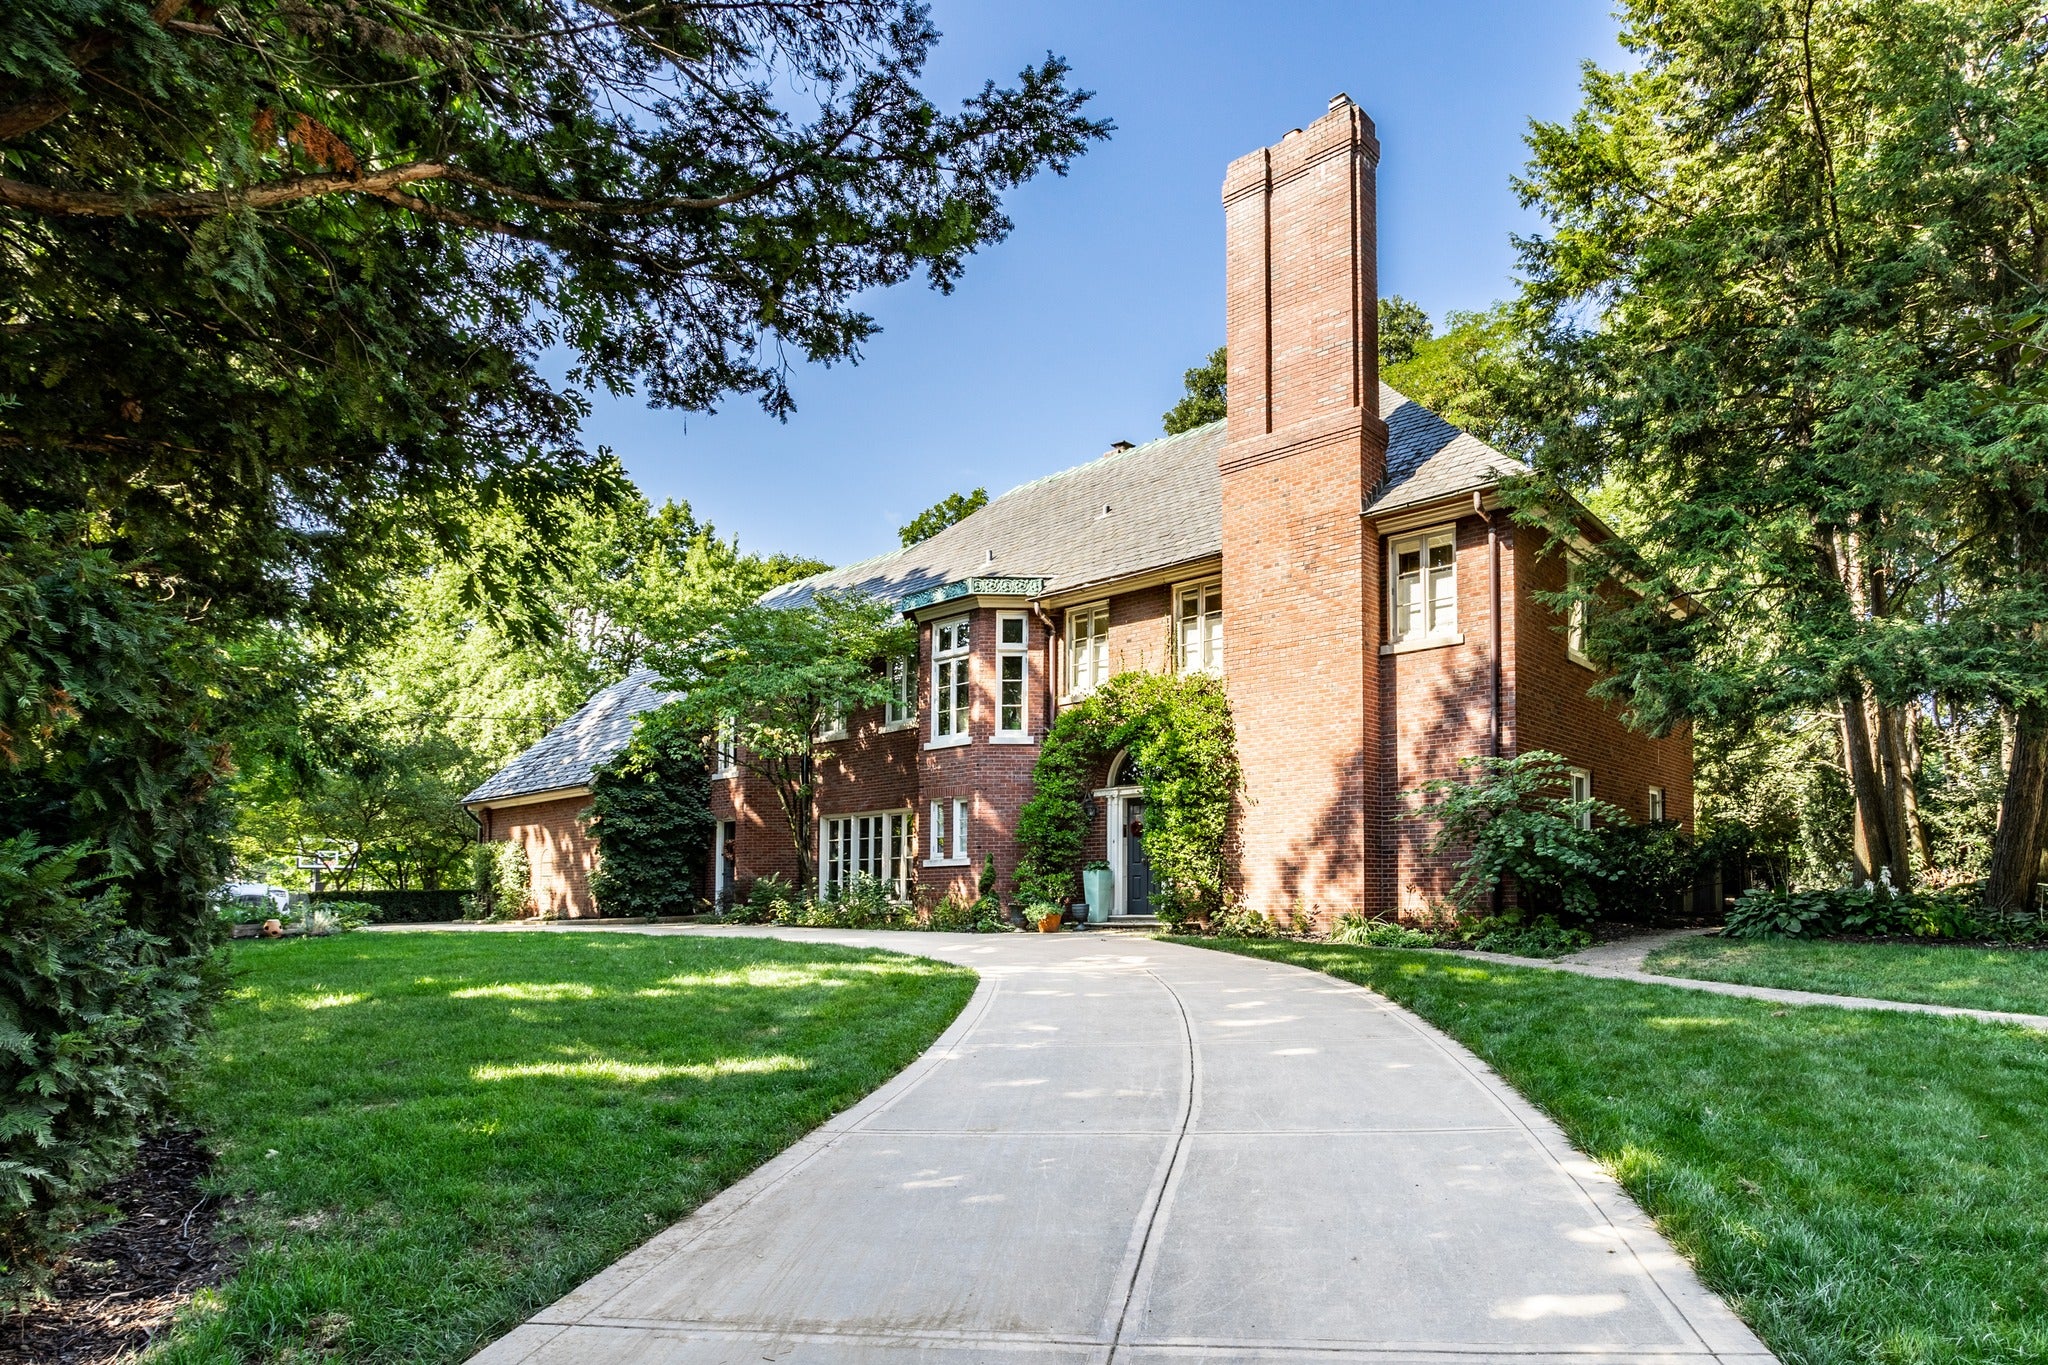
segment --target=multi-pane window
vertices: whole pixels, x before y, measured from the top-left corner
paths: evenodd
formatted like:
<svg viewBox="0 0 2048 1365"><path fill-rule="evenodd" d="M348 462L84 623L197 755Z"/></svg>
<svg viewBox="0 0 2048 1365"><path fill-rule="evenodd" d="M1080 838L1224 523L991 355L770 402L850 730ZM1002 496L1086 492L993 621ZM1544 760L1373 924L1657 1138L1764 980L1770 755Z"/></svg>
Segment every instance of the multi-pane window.
<svg viewBox="0 0 2048 1365"><path fill-rule="evenodd" d="M1108 633L1109 615L1107 605L1100 604L1069 610L1067 617L1066 661L1067 665L1067 695L1080 696L1092 691L1108 678Z"/></svg>
<svg viewBox="0 0 2048 1365"><path fill-rule="evenodd" d="M1648 789L1648 814L1651 823L1662 823L1666 818L1665 788L1651 785Z"/></svg>
<svg viewBox="0 0 2048 1365"><path fill-rule="evenodd" d="M1588 617L1590 602L1585 596L1574 596L1567 607L1567 651L1570 658L1579 663L1591 663L1586 653ZM1569 561L1567 572L1568 589L1576 594L1584 591L1584 569L1575 561Z"/></svg>
<svg viewBox="0 0 2048 1365"><path fill-rule="evenodd" d="M970 619L963 616L933 626L933 736L935 740L967 737L969 731L969 666L971 646Z"/></svg>
<svg viewBox="0 0 2048 1365"><path fill-rule="evenodd" d="M998 666L997 733L1006 736L1020 736L1029 731L1027 696L1029 631L1025 614L1005 612L997 616L997 660Z"/></svg>
<svg viewBox="0 0 2048 1365"><path fill-rule="evenodd" d="M1177 604L1177 638L1181 668L1185 671L1221 673L1223 668L1223 611L1220 579L1179 588Z"/></svg>
<svg viewBox="0 0 2048 1365"><path fill-rule="evenodd" d="M935 863L964 863L968 861L968 801L962 797L950 800L935 800L930 802L929 839L929 859Z"/></svg>
<svg viewBox="0 0 2048 1365"><path fill-rule="evenodd" d="M726 718L720 722L714 735L712 773L713 777L731 777L737 772L737 724L732 718Z"/></svg>
<svg viewBox="0 0 2048 1365"><path fill-rule="evenodd" d="M1570 800L1578 806L1577 821L1580 829L1589 830L1593 828L1593 812L1590 804L1593 799L1593 777L1589 768L1571 768L1570 773Z"/></svg>
<svg viewBox="0 0 2048 1365"><path fill-rule="evenodd" d="M913 840L910 812L906 810L827 818L822 821L822 847L819 868L819 893L826 896L846 886L855 876L864 876L887 883L900 896L909 896Z"/></svg>
<svg viewBox="0 0 2048 1365"><path fill-rule="evenodd" d="M1456 600L1456 559L1453 532L1448 528L1396 540L1391 544L1392 590L1391 636L1394 643L1449 638L1457 633Z"/></svg>
<svg viewBox="0 0 2048 1365"><path fill-rule="evenodd" d="M914 659L907 657L900 657L890 660L888 674L890 696L885 708L885 724L893 726L910 722L916 715Z"/></svg>

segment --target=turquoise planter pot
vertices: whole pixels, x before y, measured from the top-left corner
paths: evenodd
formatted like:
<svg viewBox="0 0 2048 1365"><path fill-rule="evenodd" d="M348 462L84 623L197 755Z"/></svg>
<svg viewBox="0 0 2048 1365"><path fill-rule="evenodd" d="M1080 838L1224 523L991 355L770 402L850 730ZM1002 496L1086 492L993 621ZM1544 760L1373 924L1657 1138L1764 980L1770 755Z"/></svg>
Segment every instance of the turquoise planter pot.
<svg viewBox="0 0 2048 1365"><path fill-rule="evenodd" d="M1109 916L1114 894L1114 872L1108 869L1084 871L1083 877L1085 897L1088 908L1088 922L1101 923Z"/></svg>

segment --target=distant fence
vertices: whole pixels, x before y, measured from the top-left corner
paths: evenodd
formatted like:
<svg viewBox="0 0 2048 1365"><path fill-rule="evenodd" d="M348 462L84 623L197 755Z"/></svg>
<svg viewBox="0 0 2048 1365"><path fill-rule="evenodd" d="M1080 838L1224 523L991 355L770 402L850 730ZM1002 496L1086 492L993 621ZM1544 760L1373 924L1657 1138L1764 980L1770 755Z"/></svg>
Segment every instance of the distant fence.
<svg viewBox="0 0 2048 1365"><path fill-rule="evenodd" d="M358 891L325 891L310 893L304 900L311 906L344 901L373 906L375 922L383 923L434 923L458 921L463 915L465 892L453 890L362 890Z"/></svg>

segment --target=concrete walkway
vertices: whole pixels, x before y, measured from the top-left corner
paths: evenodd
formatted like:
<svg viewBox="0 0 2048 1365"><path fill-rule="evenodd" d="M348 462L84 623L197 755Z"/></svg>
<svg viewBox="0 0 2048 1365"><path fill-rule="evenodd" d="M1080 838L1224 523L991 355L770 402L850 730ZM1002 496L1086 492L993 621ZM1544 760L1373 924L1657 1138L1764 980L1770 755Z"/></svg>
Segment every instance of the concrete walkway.
<svg viewBox="0 0 2048 1365"><path fill-rule="evenodd" d="M1378 995L1299 968L1169 944L1085 935L968 936L685 928L681 933L758 933L910 951L969 965L982 975L972 1002L929 1052L887 1085L475 1357L479 1365L663 1365L771 1361L792 1365L1088 1365L1234 1361L1336 1365L1620 1365L1773 1359L1611 1181L1469 1053Z"/></svg>
<svg viewBox="0 0 2048 1365"><path fill-rule="evenodd" d="M1458 949L1457 955L1480 961L1756 999L1791 1006L1829 1006L1842 1008L1930 1014L2012 1024L2048 1032L2048 1016L1967 1007L1843 995L1669 976L1645 972L1641 967L1650 953L1672 942L1706 932L1697 928L1640 935L1599 945L1559 959L1542 959Z"/></svg>

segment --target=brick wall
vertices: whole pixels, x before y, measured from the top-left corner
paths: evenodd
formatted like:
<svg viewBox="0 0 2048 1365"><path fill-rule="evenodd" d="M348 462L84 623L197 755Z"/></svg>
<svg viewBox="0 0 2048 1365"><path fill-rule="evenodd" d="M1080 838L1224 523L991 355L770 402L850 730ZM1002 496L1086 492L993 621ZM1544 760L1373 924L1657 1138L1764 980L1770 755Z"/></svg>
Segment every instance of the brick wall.
<svg viewBox="0 0 2048 1365"><path fill-rule="evenodd" d="M584 826L591 799L586 795L483 811L485 838L517 842L525 848L530 863L533 906L542 914L570 919L598 914L589 889L589 877L596 864L597 845Z"/></svg>
<svg viewBox="0 0 2048 1365"><path fill-rule="evenodd" d="M1517 693L1517 753L1544 748L1592 771L1594 797L1619 807L1632 821L1648 819L1648 787L1659 784L1666 791L1666 815L1691 830L1693 817L1693 764L1689 729L1682 728L1656 740L1625 726L1617 707L1587 695L1597 675L1568 656L1563 617L1538 601L1533 594L1563 590L1567 567L1561 554L1539 552L1531 535L1516 552L1516 571L1527 590L1516 599L1520 666Z"/></svg>

